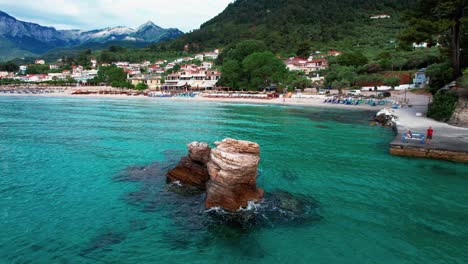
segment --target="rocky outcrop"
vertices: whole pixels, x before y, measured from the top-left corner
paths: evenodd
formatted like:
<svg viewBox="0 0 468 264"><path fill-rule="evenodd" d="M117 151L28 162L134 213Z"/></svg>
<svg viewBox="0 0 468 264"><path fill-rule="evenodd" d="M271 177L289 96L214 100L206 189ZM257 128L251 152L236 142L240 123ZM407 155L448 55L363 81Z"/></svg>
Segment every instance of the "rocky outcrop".
<svg viewBox="0 0 468 264"><path fill-rule="evenodd" d="M221 142L216 142L217 147L211 151L210 160L207 165L210 178L207 184L207 191L205 204L206 208L220 207L228 211L235 211L243 207L247 207L250 201L258 201L262 200L264 192L256 187L256 181L258 166L260 159L259 153L260 153L259 145L255 143L246 141L231 139L227 138Z"/></svg>
<svg viewBox="0 0 468 264"><path fill-rule="evenodd" d="M182 158L177 166L173 169L168 172L167 177L168 182L179 182L182 184L189 185L197 187L201 189L205 189L206 183L209 179L209 176L207 168L207 163L209 162L211 150L207 143L193 142L187 145L189 151L189 155Z"/></svg>
<svg viewBox="0 0 468 264"><path fill-rule="evenodd" d="M206 208L218 207L233 212L248 206L250 201L256 202L262 200L264 192L256 187L256 182L259 160L260 162L260 149L258 144L251 142L226 138L221 142L216 142L217 147L211 150L207 143L194 142L187 145L189 152L188 156L183 157L175 168L171 170L167 173L167 182L178 182L184 185L194 186L200 189L206 189L206 199L205 204Z"/></svg>
<svg viewBox="0 0 468 264"><path fill-rule="evenodd" d="M392 109L389 109L387 108L382 110L377 113L374 119L374 121L382 125L383 126L391 127L395 126L398 118Z"/></svg>
<svg viewBox="0 0 468 264"><path fill-rule="evenodd" d="M468 92L465 92L464 95L460 95L459 101L455 110L451 118L448 123L455 126L463 127L468 128Z"/></svg>

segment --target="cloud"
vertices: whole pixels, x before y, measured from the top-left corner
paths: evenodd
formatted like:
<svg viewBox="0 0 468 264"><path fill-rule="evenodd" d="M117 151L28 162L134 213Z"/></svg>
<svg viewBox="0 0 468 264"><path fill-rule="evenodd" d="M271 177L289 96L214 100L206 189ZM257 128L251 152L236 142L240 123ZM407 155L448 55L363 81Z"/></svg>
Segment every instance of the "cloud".
<svg viewBox="0 0 468 264"><path fill-rule="evenodd" d="M20 1L0 0L0 9L21 20L37 23L46 26L53 26L59 29L67 29L74 28L87 30L107 27L120 26L127 26L135 28L149 20L160 26L165 28L174 27L186 31L198 28L203 23L220 13L232 0L206 0L202 1L186 0L87 0L80 1L68 0L24 0Z"/></svg>

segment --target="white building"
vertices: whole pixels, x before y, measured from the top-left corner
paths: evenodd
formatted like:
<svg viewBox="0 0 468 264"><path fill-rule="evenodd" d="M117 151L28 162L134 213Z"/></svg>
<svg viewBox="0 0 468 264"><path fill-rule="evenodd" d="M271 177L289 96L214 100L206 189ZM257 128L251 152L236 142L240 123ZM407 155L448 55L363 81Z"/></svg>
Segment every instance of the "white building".
<svg viewBox="0 0 468 264"><path fill-rule="evenodd" d="M211 69L213 67L213 63L211 62L205 61L207 62L202 62L201 67L207 69Z"/></svg>
<svg viewBox="0 0 468 264"><path fill-rule="evenodd" d="M374 15L369 18L373 19L386 19L391 18L391 16L387 14L376 14L378 15Z"/></svg>
<svg viewBox="0 0 468 264"><path fill-rule="evenodd" d="M428 47L428 43L424 42L420 43L413 43L413 48L426 48Z"/></svg>

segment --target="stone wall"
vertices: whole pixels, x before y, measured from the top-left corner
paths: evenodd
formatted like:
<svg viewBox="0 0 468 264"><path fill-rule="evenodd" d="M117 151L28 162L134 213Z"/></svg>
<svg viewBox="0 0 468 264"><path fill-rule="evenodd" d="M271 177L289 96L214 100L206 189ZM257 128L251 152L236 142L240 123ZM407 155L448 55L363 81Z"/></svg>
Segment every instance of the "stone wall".
<svg viewBox="0 0 468 264"><path fill-rule="evenodd" d="M422 147L409 146L397 145L390 145L390 154L400 156L420 158L428 158L444 160L450 161L461 162L468 162L468 152L462 152L443 150L426 148Z"/></svg>

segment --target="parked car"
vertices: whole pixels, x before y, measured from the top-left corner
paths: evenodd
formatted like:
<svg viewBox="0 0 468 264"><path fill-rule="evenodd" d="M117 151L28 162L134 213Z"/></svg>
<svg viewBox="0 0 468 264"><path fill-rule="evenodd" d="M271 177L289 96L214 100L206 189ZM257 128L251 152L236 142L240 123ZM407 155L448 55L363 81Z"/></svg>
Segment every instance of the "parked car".
<svg viewBox="0 0 468 264"><path fill-rule="evenodd" d="M348 93L348 95L354 95L352 96L361 95L361 91L359 90L350 90Z"/></svg>
<svg viewBox="0 0 468 264"><path fill-rule="evenodd" d="M327 94L327 90L323 89L320 89L318 93L319 95L323 95Z"/></svg>
<svg viewBox="0 0 468 264"><path fill-rule="evenodd" d="M389 92L382 92L378 94L378 97L391 97L391 93Z"/></svg>

